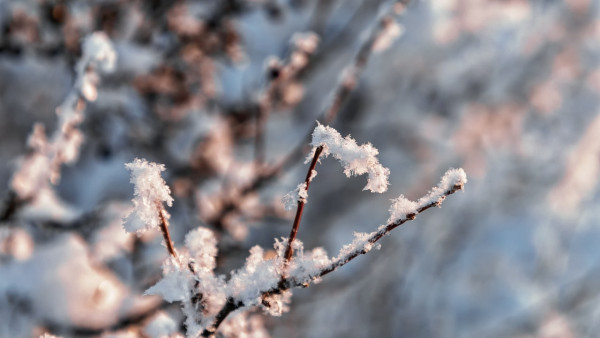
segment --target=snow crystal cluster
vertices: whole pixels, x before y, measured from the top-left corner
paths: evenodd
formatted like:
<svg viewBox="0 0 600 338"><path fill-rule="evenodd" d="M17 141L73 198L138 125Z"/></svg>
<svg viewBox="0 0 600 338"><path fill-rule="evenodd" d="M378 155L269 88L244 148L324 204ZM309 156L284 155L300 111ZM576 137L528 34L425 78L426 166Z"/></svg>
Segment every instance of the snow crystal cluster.
<svg viewBox="0 0 600 338"><path fill-rule="evenodd" d="M324 249L317 248L305 254L302 242L296 239L290 243L293 253L292 259L284 259L289 239L274 240L275 255L270 255L260 246L252 247L243 267L230 273L229 277L215 274L217 249L217 241L212 231L200 227L187 234L184 248L175 255L169 256L163 264L163 278L145 293L159 295L168 302L181 301L189 337L215 330L220 323L219 317L228 309L243 310L258 306L273 316L278 316L287 311L293 287L318 282L322 276L337 269L359 255L380 247L378 241L395 228L388 223L415 216L423 208L440 205L447 195L463 188L468 179L463 169L450 169L443 177L437 187L415 202L401 196L393 201L388 222L371 233L354 233L354 241L342 247L337 256L330 259ZM365 189L381 193L387 189L389 170L381 165L377 158L378 151L370 144L358 146L354 140L348 136L344 138L332 128L318 124L313 133L313 158L318 147L322 147L322 153L326 156L331 154L341 162L347 176L353 175L368 174L368 183ZM128 217L125 226L128 231L143 231L158 224L163 201L170 206L173 200L169 189L160 175L165 166L138 159L125 165L133 172L131 182L135 184L134 212ZM298 202L306 203L307 185L317 174L312 168L307 180L284 198L288 207L292 207ZM232 322L233 327L243 324Z"/></svg>
<svg viewBox="0 0 600 338"><path fill-rule="evenodd" d="M168 206L172 205L173 199L170 195L170 189L160 175L165 169L164 165L154 163L141 159L136 158L134 161L125 165L131 172L131 178L130 182L134 184L134 193L135 197L132 200L134 207L133 211L125 217L124 226L126 231L140 234L149 229L159 226L161 221L161 217L170 217L163 207L161 203L166 202Z"/></svg>
<svg viewBox="0 0 600 338"><path fill-rule="evenodd" d="M311 160L317 147L323 146L323 156L326 157L332 154L334 158L338 159L344 168L344 172L347 177L368 174L368 182L363 190L369 190L372 192L382 193L386 191L389 184L388 177L390 172L389 169L382 166L377 158L378 150L369 143L358 146L355 140L349 136L343 137L334 129L328 126L324 126L319 123L312 133L312 144L313 148L310 154L307 158L306 162Z"/></svg>
<svg viewBox="0 0 600 338"><path fill-rule="evenodd" d="M397 198L392 200L392 204L389 209L390 215L388 220L388 224L417 214L421 208L434 204L435 205L440 206L446 196L446 193L456 187L461 189L467 181L467 177L465 171L461 168L457 169L450 169L445 173L437 187L432 188L430 192L416 201L412 201L401 195Z"/></svg>

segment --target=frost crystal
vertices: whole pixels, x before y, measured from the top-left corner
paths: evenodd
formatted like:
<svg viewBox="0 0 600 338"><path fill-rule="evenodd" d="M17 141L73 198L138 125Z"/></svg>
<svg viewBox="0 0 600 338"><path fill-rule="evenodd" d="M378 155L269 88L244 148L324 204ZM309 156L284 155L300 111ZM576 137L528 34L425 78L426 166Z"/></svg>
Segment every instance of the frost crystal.
<svg viewBox="0 0 600 338"><path fill-rule="evenodd" d="M369 190L372 192L382 193L386 191L389 184L388 177L390 172L388 168L383 167L379 162L377 158L378 150L369 143L358 146L355 140L349 136L343 137L334 129L328 126L324 126L319 123L313 132L312 137L312 143L313 149L307 158L306 162L311 160L317 147L323 146L323 156L326 157L331 154L334 158L338 159L344 168L344 172L347 177L368 174L368 182L363 190Z"/></svg>
<svg viewBox="0 0 600 338"><path fill-rule="evenodd" d="M417 213L418 206L419 206L417 202L412 201L406 198L402 194L397 198L392 200L392 204L389 210L390 216L387 222L390 223L400 219L405 219L408 215Z"/></svg>
<svg viewBox="0 0 600 338"><path fill-rule="evenodd" d="M162 202L166 202L168 206L172 205L173 199L170 195L170 190L161 176L161 172L165 170L164 165L150 162L136 158L134 161L125 165L127 169L131 170L131 178L130 182L134 184L134 193L135 197L132 201L134 205L134 210L126 218L124 223L125 231L141 233L151 228L159 226L160 222L160 212L162 208ZM168 217L168 214L163 210L164 217Z"/></svg>
<svg viewBox="0 0 600 338"><path fill-rule="evenodd" d="M292 210L297 204L297 202L307 203L308 194L307 191L307 187L305 181L304 183L299 184L296 188L285 195L282 199L282 201L286 210Z"/></svg>

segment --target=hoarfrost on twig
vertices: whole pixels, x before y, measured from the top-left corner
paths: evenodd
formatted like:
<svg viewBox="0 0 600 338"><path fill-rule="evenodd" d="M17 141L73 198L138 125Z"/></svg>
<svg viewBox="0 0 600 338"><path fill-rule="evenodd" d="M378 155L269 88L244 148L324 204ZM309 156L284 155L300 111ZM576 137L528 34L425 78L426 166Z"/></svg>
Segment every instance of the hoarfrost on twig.
<svg viewBox="0 0 600 338"><path fill-rule="evenodd" d="M154 163L141 159L136 158L134 161L125 165L131 172L131 178L130 182L134 184L134 193L135 197L132 201L134 205L134 210L126 218L124 222L125 229L129 232L136 232L139 234L149 229L160 226L161 220L161 216L162 202L166 202L168 206L172 205L173 199L170 195L170 189L160 175L165 169L164 165ZM163 210L164 217L168 218L170 216Z"/></svg>
<svg viewBox="0 0 600 338"><path fill-rule="evenodd" d="M386 191L389 184L388 177L390 172L389 169L382 166L377 158L379 152L372 144L368 143L359 146L350 136L342 137L340 133L333 128L318 123L312 134L312 144L313 148L306 160L306 162L311 160L317 147L323 146L323 155L326 157L332 154L334 158L338 159L344 168L344 173L347 177L368 174L368 182L363 190L369 190L372 192L382 193Z"/></svg>

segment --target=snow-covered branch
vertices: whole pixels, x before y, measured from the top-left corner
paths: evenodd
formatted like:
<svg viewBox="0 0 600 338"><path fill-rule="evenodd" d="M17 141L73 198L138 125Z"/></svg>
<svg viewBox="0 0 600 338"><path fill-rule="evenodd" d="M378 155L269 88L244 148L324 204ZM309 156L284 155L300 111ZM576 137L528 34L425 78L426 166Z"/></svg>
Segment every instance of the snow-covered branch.
<svg viewBox="0 0 600 338"><path fill-rule="evenodd" d="M417 201L413 202L401 196L391 202L389 222L370 233L356 233L353 241L342 248L336 257L329 258L323 248L317 248L305 253L302 242L296 238L308 187L316 172L315 167L321 154L327 155L331 154L341 162L347 175L356 174L369 174L369 182L366 188L379 192L387 190L389 170L381 165L376 156L378 152L371 144L359 146L349 137L343 138L335 129L319 125L314 130L312 160L303 184L305 197L297 196L298 207L290 237L275 241L276 256L266 260L263 248L254 245L244 267L231 273L229 278L215 275L216 239L209 229L199 228L187 235L185 243L186 247L180 254L168 258L163 265L164 278L146 292L160 295L168 302L178 301L182 303L189 336L212 336L233 311L260 306L271 315L278 316L287 311L291 296L290 289L319 281L321 277L341 267L360 255L368 253L379 245L378 241L400 225L415 218L420 213L435 206L440 206L446 197L464 188L467 178L463 169L448 170L438 185ZM143 219L146 225L155 226L160 218L156 206L165 201L170 205L171 199L168 189L159 175L164 166L137 160L127 166L134 172L132 180L136 185L136 219ZM130 229L147 229L134 226Z"/></svg>
<svg viewBox="0 0 600 338"><path fill-rule="evenodd" d="M258 306L269 307L276 306L279 310L274 313L279 315L284 303L290 296L289 290L296 287L305 287L314 282L319 282L320 278L338 269L359 256L367 253L379 245L378 241L390 233L394 229L407 222L415 219L417 215L433 207L440 207L446 197L458 191L463 190L467 180L464 170L460 169L452 169L447 171L438 185L408 209L404 209L405 213L400 217L395 202L390 209L392 222L381 226L376 231L369 233L355 233L355 239L341 249L336 257L329 259L325 251L321 248L317 248L305 255L300 241L294 242L299 255L290 263L288 276L280 280L276 274L282 262L280 257L271 261L265 261L259 258L263 250L255 246L250 253L253 260L249 259L245 269L237 272L232 279L245 276L248 288L242 292L238 292L237 296L229 295L226 303L215 317L213 323L203 331L202 336L211 336L227 316L236 310ZM281 250L281 242L276 242L275 248ZM236 285L240 287L245 284L236 279ZM260 283L251 282L260 276Z"/></svg>
<svg viewBox="0 0 600 338"><path fill-rule="evenodd" d="M12 176L11 187L12 192L6 208L1 219L6 219L27 201L37 198L38 202L44 195L46 202L51 203L52 215L69 215L68 211L60 212L56 211L69 209L54 194L50 186L57 184L60 178L61 165L75 162L79 156L79 150L84 138L83 134L77 129L84 119L84 112L87 101L95 101L97 97L97 86L99 82L101 73L109 73L114 70L116 59L116 53L108 37L103 32L96 32L85 39L82 45L83 54L76 67L76 77L73 87L56 111L58 118L58 125L49 139L41 123L35 124L27 142L30 153L19 161L18 167Z"/></svg>
<svg viewBox="0 0 600 338"><path fill-rule="evenodd" d="M160 227L167 249L174 258L178 257L170 237L168 220L170 217L169 213L164 209L163 202L167 203L168 206L172 206L173 199L170 195L170 189L162 178L160 173L165 170L164 165L161 165L136 158L134 161L125 165L131 172L131 183L134 184L134 193L135 197L132 201L135 207L130 214L125 217L123 225L126 231L130 232L134 232L139 235L152 228Z"/></svg>

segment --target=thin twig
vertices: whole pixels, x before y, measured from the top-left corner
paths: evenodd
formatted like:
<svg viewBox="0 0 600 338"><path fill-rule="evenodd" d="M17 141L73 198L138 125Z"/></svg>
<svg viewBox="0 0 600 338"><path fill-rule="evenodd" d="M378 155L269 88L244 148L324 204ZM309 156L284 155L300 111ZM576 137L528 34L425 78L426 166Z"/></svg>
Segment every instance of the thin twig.
<svg viewBox="0 0 600 338"><path fill-rule="evenodd" d="M293 250L292 248L292 244L296 237L305 204L304 200L299 200L297 210L293 224L292 229L290 234L285 252L284 259L285 264L291 259ZM316 149L311 163L306 176L305 183L305 190L308 191L312 177L312 173L316 166L319 157L323 150L323 146L316 147Z"/></svg>

